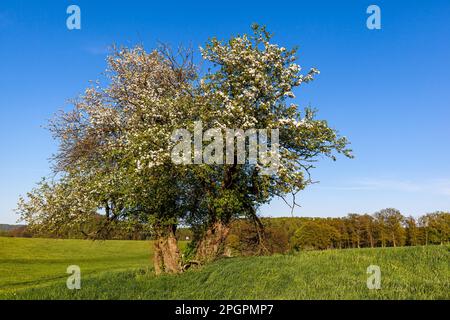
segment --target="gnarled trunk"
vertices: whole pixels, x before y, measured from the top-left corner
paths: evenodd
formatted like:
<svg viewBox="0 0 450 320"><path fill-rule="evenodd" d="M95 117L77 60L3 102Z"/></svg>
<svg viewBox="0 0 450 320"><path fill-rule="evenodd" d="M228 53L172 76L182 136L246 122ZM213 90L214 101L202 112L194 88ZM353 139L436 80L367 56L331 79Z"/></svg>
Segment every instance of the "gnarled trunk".
<svg viewBox="0 0 450 320"><path fill-rule="evenodd" d="M179 249L177 245L177 241L175 235L174 227L170 227L158 233L154 243L154 265L155 273L158 275L162 273L182 273L181 260L181 255Z"/></svg>
<svg viewBox="0 0 450 320"><path fill-rule="evenodd" d="M230 230L230 226L220 221L217 221L208 228L202 237L198 242L196 248L196 260L202 263L210 262L216 259L221 256L224 252L225 246L225 242Z"/></svg>

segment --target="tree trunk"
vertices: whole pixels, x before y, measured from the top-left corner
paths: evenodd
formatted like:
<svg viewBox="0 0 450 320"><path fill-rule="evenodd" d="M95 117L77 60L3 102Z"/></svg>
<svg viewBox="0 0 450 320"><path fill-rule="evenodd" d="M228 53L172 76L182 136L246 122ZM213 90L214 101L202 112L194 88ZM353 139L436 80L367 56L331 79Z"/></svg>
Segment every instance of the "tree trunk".
<svg viewBox="0 0 450 320"><path fill-rule="evenodd" d="M182 273L181 261L181 257L174 231L173 227L166 229L165 232L159 233L154 243L154 265L155 273L158 275L162 273Z"/></svg>
<svg viewBox="0 0 450 320"><path fill-rule="evenodd" d="M226 240L230 230L229 226L219 221L217 221L210 226L200 240L198 241L196 249L196 260L202 263L210 262L216 259L223 254Z"/></svg>
<svg viewBox="0 0 450 320"><path fill-rule="evenodd" d="M255 214L253 220L254 218L254 221L258 238L258 249L257 254L260 255L268 254L269 252L268 248L265 245L265 229L263 224L261 220Z"/></svg>

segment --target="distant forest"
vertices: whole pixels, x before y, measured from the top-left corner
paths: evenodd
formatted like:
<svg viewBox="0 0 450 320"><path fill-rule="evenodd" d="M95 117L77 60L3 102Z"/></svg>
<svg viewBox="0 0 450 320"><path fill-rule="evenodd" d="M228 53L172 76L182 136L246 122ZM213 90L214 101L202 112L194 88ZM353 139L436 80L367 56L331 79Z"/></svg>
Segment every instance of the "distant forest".
<svg viewBox="0 0 450 320"><path fill-rule="evenodd" d="M439 212L427 214L416 219L410 216L405 218L397 209L384 209L372 215L366 214L350 214L345 217L337 218L312 218L300 217L278 218L262 218L263 229L257 227L251 222L245 219L238 219L233 222L231 230L226 242L225 254L230 255L245 255L264 254L285 253L301 250L314 250L377 247L411 246L450 243L450 213L444 212ZM82 230L69 230L59 229L55 234L33 234L24 226L18 226L14 228L10 226L0 228L0 236L21 237L76 238L89 238L90 230L95 230L102 221L102 216L98 216L91 224L84 225ZM152 240L152 232L141 225L133 225L119 222L104 239L141 240ZM193 234L192 229L179 227L176 233L178 240L193 240Z"/></svg>
<svg viewBox="0 0 450 320"><path fill-rule="evenodd" d="M419 245L442 244L450 242L450 213L444 212L437 212L424 215L417 219L413 217L405 217L397 209L384 209L372 215L366 214L351 214L341 218L271 218L263 219L264 227L264 250L270 253L287 253L291 251L378 247L415 246ZM240 221L235 224L227 241L229 249L243 255L250 255L255 249L257 236L255 229L249 222Z"/></svg>

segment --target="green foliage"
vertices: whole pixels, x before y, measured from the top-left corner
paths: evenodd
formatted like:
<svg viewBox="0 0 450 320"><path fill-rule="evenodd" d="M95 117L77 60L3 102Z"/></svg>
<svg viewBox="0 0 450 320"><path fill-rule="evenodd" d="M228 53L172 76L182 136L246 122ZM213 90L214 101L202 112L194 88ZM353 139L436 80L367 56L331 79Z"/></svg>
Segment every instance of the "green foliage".
<svg viewBox="0 0 450 320"><path fill-rule="evenodd" d="M378 225L378 231L380 239L382 246L389 244L395 246L402 246L405 242L405 231L402 225L404 221L404 218L398 209L388 208L375 213L375 217Z"/></svg>
<svg viewBox="0 0 450 320"><path fill-rule="evenodd" d="M302 225L295 233L291 241L294 248L299 250L302 249L325 249L332 248L334 243L338 240L339 235L337 230L332 226L325 223L321 223L320 221L311 220L304 223Z"/></svg>
<svg viewBox="0 0 450 320"><path fill-rule="evenodd" d="M201 51L203 57L211 67L199 83L201 110L199 116L206 128L255 129L280 129L279 152L279 166L274 174L266 175L261 173L265 167L259 160L257 164L244 163L199 167L201 180L204 184L205 195L201 204L209 210L201 223L210 224L220 221L227 225L236 217L246 217L254 220L259 206L270 201L274 197L299 192L312 182L309 175L315 161L322 156L335 160L338 153L352 158L346 137L342 137L323 120L316 119L314 111L309 108L302 111L292 100L296 88L311 81L319 72L314 68L303 74L301 68L297 63L296 49L289 50L272 42L272 36L263 26L252 25L253 33L235 36L225 42L213 37ZM246 153L250 150L246 141Z"/></svg>
<svg viewBox="0 0 450 320"><path fill-rule="evenodd" d="M92 218L102 214L105 218L90 235L94 238L103 238L118 226L139 224L156 233L178 223L191 198L186 196L187 189L182 188L183 172L172 164L170 157L171 135L174 129L182 127L186 115L192 114L189 90L191 82L195 76L191 64L180 66L157 50L148 53L141 47L117 49L108 59L107 85L103 86L99 83L85 90L84 94L73 102L72 110L59 113L49 124L50 130L59 143L59 149L53 160L53 166L58 179L48 182L44 180L24 198L20 199L18 209L22 219L26 221L32 229L49 233L57 233L66 228L80 229L87 224L92 225Z"/></svg>
<svg viewBox="0 0 450 320"><path fill-rule="evenodd" d="M434 212L421 217L419 220L419 225L423 231L420 236L421 242L426 244L433 243L447 243L450 239L450 213L440 212Z"/></svg>

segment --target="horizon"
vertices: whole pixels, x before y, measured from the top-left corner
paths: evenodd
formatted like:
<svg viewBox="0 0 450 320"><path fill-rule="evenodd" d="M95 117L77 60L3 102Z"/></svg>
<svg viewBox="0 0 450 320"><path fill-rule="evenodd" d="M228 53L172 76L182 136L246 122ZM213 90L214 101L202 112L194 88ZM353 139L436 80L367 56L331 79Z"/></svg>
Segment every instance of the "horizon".
<svg viewBox="0 0 450 320"><path fill-rule="evenodd" d="M217 4L198 3L180 6L182 10L172 10L169 3L152 4L129 0L126 7L118 3L78 1L82 16L81 30L67 30L66 25L68 2L57 3L47 0L34 3L4 0L0 5L0 42L9 49L0 51L0 67L2 71L0 104L1 134L5 137L0 143L3 156L0 160L0 224L17 224L18 215L13 211L20 195L26 195L43 176L50 176L49 159L58 147L49 132L42 128L57 110L68 107L67 100L76 97L88 86L90 80L99 79L106 66L105 61L109 47L113 44L131 46L142 43L148 51L157 46L159 41L172 44L192 44L198 59L198 49L210 36L225 39L231 35L249 33L254 22L264 25L274 34L273 42L289 48L299 45L298 62L305 70L316 66L321 72L313 82L301 86L295 93L297 97L294 101L302 108L310 105L318 110L318 119L325 119L352 143L355 159L338 158L336 162L322 160L312 172L313 180L318 181L299 194L300 208L295 208L294 217L343 217L350 213L372 214L384 208L397 208L406 216L417 216L438 211L450 211L450 149L445 147L450 139L450 99L449 28L450 4L444 0L425 3L418 1L375 1L381 7L381 30L370 30L366 27L367 7L373 2L353 0L343 4L321 0L314 3L297 1L290 4L291 9L256 7L253 3L238 3L241 10L233 11L235 6L223 7ZM274 199L271 204L262 207L259 214L291 217L290 208L280 199ZM220 9L220 14L205 14ZM329 10L321 10L325 4Z"/></svg>
<svg viewBox="0 0 450 320"><path fill-rule="evenodd" d="M348 217L348 215L353 214L363 215L367 214L371 216L372 216L376 213L384 209L390 209L390 208L385 207L387 208L381 208L375 212L360 212L358 213L354 212L350 212L343 215L334 216L320 215L314 215L316 216L308 215L279 215L275 216L265 215L261 217L264 218L273 219L292 218L305 218L316 219L325 218L323 219L329 218L333 218L342 219ZM432 212L427 212L422 214L416 215L407 215L402 212L401 212L403 216L407 218L407 217L411 216L416 220L422 216L427 214L441 212L447 212L445 211L434 211ZM0 225L19 226L25 226L29 225L24 222L20 223L19 222L13 223L5 223L0 221ZM397 208L393 208L391 209L396 209Z"/></svg>

